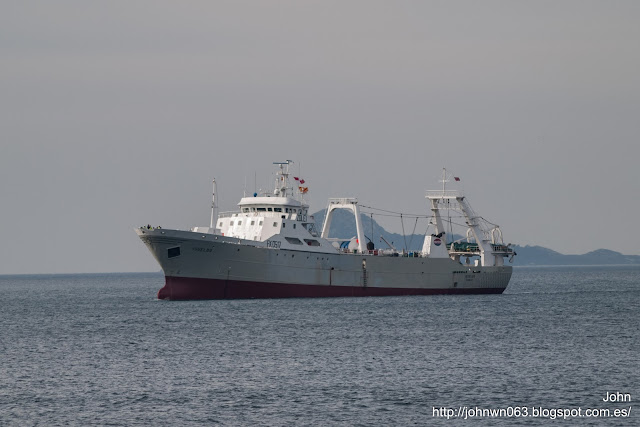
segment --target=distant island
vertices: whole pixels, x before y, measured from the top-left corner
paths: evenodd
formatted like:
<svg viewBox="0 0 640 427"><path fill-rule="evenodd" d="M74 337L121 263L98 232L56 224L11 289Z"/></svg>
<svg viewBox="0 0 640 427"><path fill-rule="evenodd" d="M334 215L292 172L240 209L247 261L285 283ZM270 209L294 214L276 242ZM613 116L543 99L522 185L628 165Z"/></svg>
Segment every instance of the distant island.
<svg viewBox="0 0 640 427"><path fill-rule="evenodd" d="M640 256L636 255L626 255L607 249L598 249L584 254L576 255L566 255L541 246L525 246L511 245L519 256L515 257L514 265L640 265Z"/></svg>
<svg viewBox="0 0 640 427"><path fill-rule="evenodd" d="M513 260L513 266L523 266L546 265L550 266L567 265L640 265L640 255L626 255L606 249L600 249L579 255L566 255L541 246L528 246L512 245L517 255ZM388 232L368 215L361 214L362 222L365 236L373 242L375 246L384 248L388 247L381 238L381 236L399 250L418 251L422 249L424 234L414 234L414 220L405 220L406 235ZM339 210L334 213L331 226L330 237L348 237L355 236L355 219L352 213ZM313 214L319 232L321 232L326 212L326 208ZM461 238L463 236L454 235L454 240Z"/></svg>

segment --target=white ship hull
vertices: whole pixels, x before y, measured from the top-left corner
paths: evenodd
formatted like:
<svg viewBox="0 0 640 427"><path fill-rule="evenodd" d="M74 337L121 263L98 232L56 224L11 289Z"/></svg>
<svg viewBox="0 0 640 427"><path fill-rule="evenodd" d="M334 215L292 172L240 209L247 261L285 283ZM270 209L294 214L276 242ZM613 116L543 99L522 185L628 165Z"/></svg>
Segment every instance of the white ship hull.
<svg viewBox="0 0 640 427"><path fill-rule="evenodd" d="M204 299L360 296L502 293L507 286L512 273L511 266L482 266L464 265L450 258L438 258L376 255L379 252L349 254L337 252L322 252L315 248L307 250L268 247L265 241L254 241L197 232L162 229L141 229L135 230L162 267L167 282L157 295L162 299Z"/></svg>

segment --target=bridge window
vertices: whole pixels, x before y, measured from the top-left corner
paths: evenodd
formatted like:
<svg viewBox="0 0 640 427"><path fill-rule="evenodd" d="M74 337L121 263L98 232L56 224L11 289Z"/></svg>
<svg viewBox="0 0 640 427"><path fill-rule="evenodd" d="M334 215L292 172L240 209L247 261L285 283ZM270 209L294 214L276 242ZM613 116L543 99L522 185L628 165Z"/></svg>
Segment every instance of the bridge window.
<svg viewBox="0 0 640 427"><path fill-rule="evenodd" d="M304 241L308 244L306 245L313 246L320 246L320 244L317 240L311 239L304 239Z"/></svg>
<svg viewBox="0 0 640 427"><path fill-rule="evenodd" d="M257 210L258 211L266 211L266 208L262 207L258 207Z"/></svg>
<svg viewBox="0 0 640 427"><path fill-rule="evenodd" d="M274 211L277 212L282 212L282 208L274 208Z"/></svg>
<svg viewBox="0 0 640 427"><path fill-rule="evenodd" d="M273 210L270 206L268 209L269 212L272 212Z"/></svg>
<svg viewBox="0 0 640 427"><path fill-rule="evenodd" d="M302 245L302 243L299 239L290 237L285 237L286 241L292 244L298 245Z"/></svg>

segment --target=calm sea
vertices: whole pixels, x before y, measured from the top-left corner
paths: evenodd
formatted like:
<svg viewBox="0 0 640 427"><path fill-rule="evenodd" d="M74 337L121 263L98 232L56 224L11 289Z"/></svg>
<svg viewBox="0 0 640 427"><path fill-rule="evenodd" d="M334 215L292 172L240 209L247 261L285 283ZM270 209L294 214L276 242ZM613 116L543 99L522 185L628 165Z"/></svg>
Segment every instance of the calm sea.
<svg viewBox="0 0 640 427"><path fill-rule="evenodd" d="M0 276L0 425L298 425L457 425L463 422L453 417L483 410L505 410L501 415L472 417L464 425L640 425L640 339L640 267L578 267L532 268L516 268L509 289L502 295L392 297L171 302L154 299L164 279L160 274ZM630 394L632 402L602 402L607 393ZM614 417L614 412L631 408L631 417ZM583 417L587 409L596 409L597 417Z"/></svg>

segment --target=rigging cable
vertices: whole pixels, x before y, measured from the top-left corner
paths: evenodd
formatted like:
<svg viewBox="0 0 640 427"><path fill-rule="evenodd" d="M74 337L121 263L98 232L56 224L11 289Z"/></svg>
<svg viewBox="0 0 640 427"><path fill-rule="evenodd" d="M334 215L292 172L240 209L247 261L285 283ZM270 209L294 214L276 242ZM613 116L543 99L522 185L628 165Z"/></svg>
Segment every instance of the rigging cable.
<svg viewBox="0 0 640 427"><path fill-rule="evenodd" d="M433 216L427 215L409 214L377 208L365 205L359 205L364 208L378 211L376 215L388 217L400 217L401 221L405 246L405 251L408 249L403 220L404 216L416 218L416 222L414 225L414 229L409 245L411 245L414 233L417 226L417 220L420 218L425 218L429 219ZM465 228L469 228L469 223L464 223L464 224L453 221L454 218L466 218L466 216L462 214L456 215L451 215L452 208L447 208L447 221L449 224L449 235L451 240L454 241L453 230L453 225L459 226ZM498 225L491 222L481 216L475 217L494 227L498 227ZM370 213L371 219L372 221L373 212L367 212L365 209L365 213ZM424 235L428 232L429 224L428 225ZM450 205L450 201L447 200L447 205ZM373 233L373 220L372 222L372 235ZM454 209L453 210L458 211L458 209ZM378 213L383 212L385 213Z"/></svg>
<svg viewBox="0 0 640 427"><path fill-rule="evenodd" d="M410 217L420 217L425 218L430 217L430 215L418 214L407 214L399 212L381 209L364 205L360 205L361 207L392 214L398 215L402 215Z"/></svg>
<svg viewBox="0 0 640 427"><path fill-rule="evenodd" d="M401 213L400 216L402 227L404 242L404 252L407 252L407 245L405 232L403 220L403 216Z"/></svg>
<svg viewBox="0 0 640 427"><path fill-rule="evenodd" d="M374 238L373 231L374 230L373 223L373 213L370 214L371 228L371 242L373 242L373 236Z"/></svg>
<svg viewBox="0 0 640 427"><path fill-rule="evenodd" d="M453 225L451 213L451 211L449 208L448 213L449 226L450 232L449 231L450 237L450 243L454 242L453 241ZM448 199L448 203L450 206L450 202Z"/></svg>
<svg viewBox="0 0 640 427"><path fill-rule="evenodd" d="M413 230L411 234L411 238L409 242L409 247L411 247L412 242L415 235L415 231L417 226L418 220L419 218L416 217L416 221L415 221Z"/></svg>

